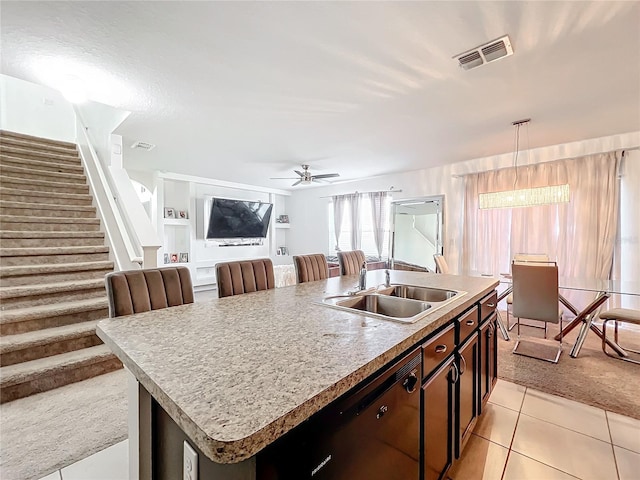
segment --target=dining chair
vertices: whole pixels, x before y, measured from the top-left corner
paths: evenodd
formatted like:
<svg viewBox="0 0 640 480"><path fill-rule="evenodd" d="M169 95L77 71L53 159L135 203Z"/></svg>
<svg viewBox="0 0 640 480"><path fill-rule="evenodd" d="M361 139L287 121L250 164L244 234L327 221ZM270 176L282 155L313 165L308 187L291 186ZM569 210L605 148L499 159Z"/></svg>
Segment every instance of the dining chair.
<svg viewBox="0 0 640 480"><path fill-rule="evenodd" d="M436 273L446 274L450 273L449 268L444 256L440 254L434 254L434 259L436 266Z"/></svg>
<svg viewBox="0 0 640 480"><path fill-rule="evenodd" d="M109 314L111 318L186 304L194 302L193 286L189 269L184 266L112 272L106 275L105 280L109 306Z"/></svg>
<svg viewBox="0 0 640 480"><path fill-rule="evenodd" d="M297 283L302 283L329 278L329 272L328 263L324 254L314 254L295 256L293 258L296 271Z"/></svg>
<svg viewBox="0 0 640 480"><path fill-rule="evenodd" d="M513 301L513 316L517 318L526 318L545 322L545 340L521 337L520 326L518 321L518 338L513 353L540 359L554 363L557 363L562 351L562 328L560 328L559 343L557 347L552 344L556 342L546 340L546 323L561 324L562 313L559 306L558 269L556 262L547 262L536 264L514 261L512 263Z"/></svg>
<svg viewBox="0 0 640 480"><path fill-rule="evenodd" d="M271 260L267 258L257 259L218 263L216 267L217 289L219 298L242 294L271 289L275 288L275 280L273 264Z"/></svg>
<svg viewBox="0 0 640 480"><path fill-rule="evenodd" d="M363 264L367 261L363 250L355 250L353 251L341 251L337 252L338 260L340 267L340 275L355 275L359 274Z"/></svg>
<svg viewBox="0 0 640 480"><path fill-rule="evenodd" d="M607 337L607 325L609 321L613 322L614 330L614 338L613 342L626 353L631 352L640 355L640 351L621 345L619 341L619 322L625 323L629 323L640 326L640 310L624 308L613 308L599 314L599 318L603 320L602 327L603 336L602 337L602 349L605 354L611 357L637 364L640 364L638 360L625 356L611 354L607 349L607 341L611 339Z"/></svg>
<svg viewBox="0 0 640 480"><path fill-rule="evenodd" d="M536 264L549 262L550 260L548 255L543 253L515 253L512 261L519 262L528 262ZM507 324L507 330L510 331L516 326L518 322L517 322L510 326L510 307L513 302L513 294L509 294L505 300L507 304L506 310ZM545 339L546 337L546 323L545 327L541 327L534 325L526 325L535 328L545 328Z"/></svg>

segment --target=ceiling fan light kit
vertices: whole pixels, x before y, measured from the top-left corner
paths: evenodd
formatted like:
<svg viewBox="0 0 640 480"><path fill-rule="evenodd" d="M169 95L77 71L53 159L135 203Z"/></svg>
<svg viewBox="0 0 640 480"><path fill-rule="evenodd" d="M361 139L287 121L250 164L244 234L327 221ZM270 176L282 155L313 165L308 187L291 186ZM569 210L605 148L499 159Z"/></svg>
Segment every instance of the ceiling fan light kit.
<svg viewBox="0 0 640 480"><path fill-rule="evenodd" d="M309 170L310 166L304 164L300 166L302 167L302 171L298 170L293 171L300 177L271 177L271 179L293 179L298 180L291 185L296 186L300 184L305 185L309 185L314 182L326 182L327 179L341 176L337 173L324 174L312 175Z"/></svg>

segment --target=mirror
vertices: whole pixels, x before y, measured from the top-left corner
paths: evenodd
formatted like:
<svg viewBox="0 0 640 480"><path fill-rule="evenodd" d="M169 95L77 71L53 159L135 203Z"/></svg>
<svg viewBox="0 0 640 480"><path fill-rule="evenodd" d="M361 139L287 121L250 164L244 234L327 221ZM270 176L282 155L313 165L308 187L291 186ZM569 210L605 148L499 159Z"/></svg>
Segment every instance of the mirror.
<svg viewBox="0 0 640 480"><path fill-rule="evenodd" d="M391 249L390 264L392 268L414 270L427 270L435 272L434 254L443 254L443 209L444 195L401 200L392 202Z"/></svg>

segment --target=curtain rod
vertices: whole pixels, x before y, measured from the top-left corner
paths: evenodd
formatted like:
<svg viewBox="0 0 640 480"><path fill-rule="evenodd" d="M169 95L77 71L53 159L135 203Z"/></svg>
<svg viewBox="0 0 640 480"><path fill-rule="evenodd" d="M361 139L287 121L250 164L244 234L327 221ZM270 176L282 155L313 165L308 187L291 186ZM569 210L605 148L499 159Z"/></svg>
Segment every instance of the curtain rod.
<svg viewBox="0 0 640 480"><path fill-rule="evenodd" d="M520 168L541 164L576 159L591 155L603 154L621 151L623 153L627 151L640 150L640 147L633 147L627 148L617 149L578 156L561 158L559 159L550 160L545 162L540 162L521 165L517 166ZM498 171L510 168L515 168L514 165L511 165L487 170L482 170L470 172L462 174L451 174L451 178L463 178L467 176L481 173Z"/></svg>
<svg viewBox="0 0 640 480"><path fill-rule="evenodd" d="M352 193L342 194L343 195L365 194L372 193L384 193L382 192L391 193L395 193L404 191L401 189L393 189L393 187L392 187L388 190L380 190L376 191L360 192L356 191ZM331 198L339 195L328 195L326 196L322 196L317 198Z"/></svg>

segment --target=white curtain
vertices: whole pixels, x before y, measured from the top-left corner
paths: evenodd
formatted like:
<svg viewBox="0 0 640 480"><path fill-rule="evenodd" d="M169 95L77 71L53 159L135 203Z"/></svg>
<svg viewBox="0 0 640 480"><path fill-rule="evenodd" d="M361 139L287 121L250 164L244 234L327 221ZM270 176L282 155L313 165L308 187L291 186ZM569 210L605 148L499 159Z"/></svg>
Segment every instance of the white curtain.
<svg viewBox="0 0 640 480"><path fill-rule="evenodd" d="M351 231L351 250L359 250L361 247L361 242L362 234L360 212L360 194L350 194L346 195L350 211Z"/></svg>
<svg viewBox="0 0 640 480"><path fill-rule="evenodd" d="M384 241L385 227L387 224L387 211L385 205L389 196L389 192L371 192L369 195L371 208L373 233L379 260L382 258L383 245Z"/></svg>
<svg viewBox="0 0 640 480"><path fill-rule="evenodd" d="M339 240L342 226L343 216L347 199L342 195L337 196L333 196L334 223L334 227L336 242L336 250L339 251Z"/></svg>
<svg viewBox="0 0 640 480"><path fill-rule="evenodd" d="M545 253L558 262L560 277L608 279L611 273L619 215L619 183L618 174L621 152L607 153L560 161L472 174L466 177L465 212L463 239L463 268L469 272L498 274L510 271L510 261L515 253ZM529 207L479 210L478 205L478 194L483 193L560 184L570 185L571 199L569 203ZM573 293L572 297L578 301L579 295Z"/></svg>

